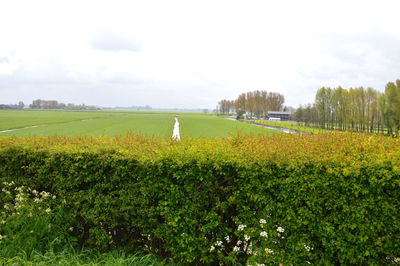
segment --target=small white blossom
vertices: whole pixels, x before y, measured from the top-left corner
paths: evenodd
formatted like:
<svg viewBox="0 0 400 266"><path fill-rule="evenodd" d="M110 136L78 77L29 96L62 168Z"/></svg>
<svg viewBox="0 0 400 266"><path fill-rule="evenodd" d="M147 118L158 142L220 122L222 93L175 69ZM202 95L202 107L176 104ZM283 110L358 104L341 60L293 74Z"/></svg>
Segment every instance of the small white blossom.
<svg viewBox="0 0 400 266"><path fill-rule="evenodd" d="M221 241L217 241L216 244L216 246L220 246L224 243Z"/></svg>
<svg viewBox="0 0 400 266"><path fill-rule="evenodd" d="M242 242L241 240L238 240L237 243L238 247Z"/></svg>
<svg viewBox="0 0 400 266"><path fill-rule="evenodd" d="M262 224L266 224L266 220L264 219L260 219L259 223Z"/></svg>
<svg viewBox="0 0 400 266"><path fill-rule="evenodd" d="M49 209L48 207L45 211L46 213L50 213L51 211L50 207Z"/></svg>
<svg viewBox="0 0 400 266"><path fill-rule="evenodd" d="M210 248L210 252L214 251L215 249L216 248L212 245Z"/></svg>
<svg viewBox="0 0 400 266"><path fill-rule="evenodd" d="M239 225L237 230L240 231L244 230L247 226L247 225L242 224L240 225Z"/></svg>
<svg viewBox="0 0 400 266"><path fill-rule="evenodd" d="M250 240L250 236L246 235L244 235L244 237L246 241Z"/></svg>
<svg viewBox="0 0 400 266"><path fill-rule="evenodd" d="M257 264L257 266L265 266L265 264Z"/></svg>
<svg viewBox="0 0 400 266"><path fill-rule="evenodd" d="M273 254L274 253L272 249L266 248L265 247L265 252L268 254Z"/></svg>
<svg viewBox="0 0 400 266"><path fill-rule="evenodd" d="M279 226L276 230L281 233L283 233L285 231L284 228L280 227Z"/></svg>
<svg viewBox="0 0 400 266"><path fill-rule="evenodd" d="M236 252L240 251L240 247L236 246L233 248L234 253L235 252Z"/></svg>
<svg viewBox="0 0 400 266"><path fill-rule="evenodd" d="M304 244L304 249L305 247L306 251L311 252L309 251L313 249L313 248L309 246L305 245Z"/></svg>
<svg viewBox="0 0 400 266"><path fill-rule="evenodd" d="M230 242L230 238L228 234L224 239L229 243Z"/></svg>
<svg viewBox="0 0 400 266"><path fill-rule="evenodd" d="M260 233L260 236L267 238L268 236L267 232L264 231Z"/></svg>

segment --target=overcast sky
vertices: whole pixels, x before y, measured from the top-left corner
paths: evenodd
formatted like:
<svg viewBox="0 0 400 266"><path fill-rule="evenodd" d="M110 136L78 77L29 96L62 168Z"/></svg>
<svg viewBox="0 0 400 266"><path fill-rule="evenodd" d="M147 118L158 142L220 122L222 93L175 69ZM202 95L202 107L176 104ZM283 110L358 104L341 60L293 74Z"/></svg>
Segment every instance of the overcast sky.
<svg viewBox="0 0 400 266"><path fill-rule="evenodd" d="M68 0L34 1L2 0L0 4L0 103L16 103L21 100L28 104L35 99L52 99L67 103L112 106L148 105L161 108L214 108L220 99L235 99L240 93L258 89L282 93L286 99L286 104L296 107L301 104L313 102L316 90L323 86L342 86L346 88L358 86L372 87L382 91L388 81L394 81L400 78L400 1L307 0L281 1L232 1L204 0L162 1L108 1Z"/></svg>

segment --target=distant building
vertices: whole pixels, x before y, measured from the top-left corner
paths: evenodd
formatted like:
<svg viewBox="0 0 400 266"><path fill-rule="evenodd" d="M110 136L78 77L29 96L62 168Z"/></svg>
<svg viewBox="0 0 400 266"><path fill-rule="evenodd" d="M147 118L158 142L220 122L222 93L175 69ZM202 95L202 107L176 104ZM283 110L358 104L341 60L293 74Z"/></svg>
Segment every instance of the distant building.
<svg viewBox="0 0 400 266"><path fill-rule="evenodd" d="M290 112L272 111L268 111L268 119L275 120L281 119L279 120L281 121L286 121L291 120L291 114Z"/></svg>

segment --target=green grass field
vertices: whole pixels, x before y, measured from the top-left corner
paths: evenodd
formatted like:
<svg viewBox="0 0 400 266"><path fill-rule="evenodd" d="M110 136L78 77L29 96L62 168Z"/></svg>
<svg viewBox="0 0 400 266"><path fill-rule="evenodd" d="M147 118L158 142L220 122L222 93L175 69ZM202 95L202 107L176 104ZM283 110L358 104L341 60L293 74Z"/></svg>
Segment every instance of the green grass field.
<svg viewBox="0 0 400 266"><path fill-rule="evenodd" d="M184 114L179 116L181 137L211 137L215 136L226 137L230 135L234 135L239 132L247 134L264 134L269 135L276 134L280 134L280 131L271 130L240 122L236 121L229 120L224 118L212 116L207 116L199 114Z"/></svg>
<svg viewBox="0 0 400 266"><path fill-rule="evenodd" d="M225 137L236 134L240 131L247 134L279 134L278 131L270 130L255 126L199 113L192 113L184 112L180 113L170 112L160 112L152 111L148 112L130 111L73 111L51 110L22 110L18 111L2 110L0 113L0 131L9 130L13 131L1 132L0 137L14 136L18 137L25 136L97 136L101 135L114 136L126 134L128 132L149 136L170 137L172 136L175 115L179 115L181 137Z"/></svg>
<svg viewBox="0 0 400 266"><path fill-rule="evenodd" d="M295 121L279 121L259 120L250 120L253 122L258 124L270 126L274 127L283 128L299 131L305 133L317 134L327 130L320 129L318 128L308 127L304 126L304 123L300 123Z"/></svg>
<svg viewBox="0 0 400 266"><path fill-rule="evenodd" d="M153 113L106 111L4 111L0 111L0 130L17 129L17 130L1 133L0 136L35 136L48 135L71 136L92 136L103 135L114 136L124 134L128 132L136 133L151 136L168 136L172 134L174 114L170 113ZM30 126L38 126L33 128Z"/></svg>

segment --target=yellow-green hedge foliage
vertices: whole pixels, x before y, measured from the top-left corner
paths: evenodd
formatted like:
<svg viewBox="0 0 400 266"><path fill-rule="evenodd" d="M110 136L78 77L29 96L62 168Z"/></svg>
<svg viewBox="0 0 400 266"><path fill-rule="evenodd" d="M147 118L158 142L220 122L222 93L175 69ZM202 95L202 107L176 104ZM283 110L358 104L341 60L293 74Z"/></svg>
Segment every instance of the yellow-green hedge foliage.
<svg viewBox="0 0 400 266"><path fill-rule="evenodd" d="M307 263L334 265L340 264L383 265L393 262L400 256L400 139L350 133L329 133L303 136L283 135L269 137L253 136L234 136L227 139L188 139L179 142L167 139L148 138L132 135L116 138L61 138L56 137L0 139L0 182L11 182L56 195L60 206L69 213L73 236L79 239L79 245L108 249L124 246L138 247L170 259L190 264L234 263L271 264L278 263L300 265Z"/></svg>

